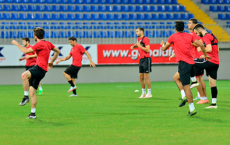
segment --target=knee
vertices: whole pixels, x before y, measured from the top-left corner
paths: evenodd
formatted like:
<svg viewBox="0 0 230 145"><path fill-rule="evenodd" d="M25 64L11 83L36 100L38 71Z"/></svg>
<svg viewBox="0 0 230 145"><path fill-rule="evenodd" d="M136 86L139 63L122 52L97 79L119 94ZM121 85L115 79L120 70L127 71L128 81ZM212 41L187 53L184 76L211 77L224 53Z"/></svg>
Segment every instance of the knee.
<svg viewBox="0 0 230 145"><path fill-rule="evenodd" d="M144 79L147 80L149 79L149 76L148 75L144 75Z"/></svg>
<svg viewBox="0 0 230 145"><path fill-rule="evenodd" d="M29 93L30 97L34 97L35 94L31 91L29 91Z"/></svg>
<svg viewBox="0 0 230 145"><path fill-rule="evenodd" d="M144 79L144 76L143 75L139 75L139 79L142 80Z"/></svg>
<svg viewBox="0 0 230 145"><path fill-rule="evenodd" d="M23 81L24 80L27 79L26 76L26 74L24 72L21 76Z"/></svg>
<svg viewBox="0 0 230 145"><path fill-rule="evenodd" d="M173 77L174 81L177 81L178 79L177 75L174 75Z"/></svg>

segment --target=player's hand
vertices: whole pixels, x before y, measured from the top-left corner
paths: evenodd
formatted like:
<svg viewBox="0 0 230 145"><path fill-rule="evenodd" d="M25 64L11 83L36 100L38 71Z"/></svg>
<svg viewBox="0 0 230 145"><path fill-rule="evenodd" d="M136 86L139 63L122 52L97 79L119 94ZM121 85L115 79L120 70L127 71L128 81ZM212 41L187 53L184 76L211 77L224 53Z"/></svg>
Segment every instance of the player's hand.
<svg viewBox="0 0 230 145"><path fill-rule="evenodd" d="M133 50L134 48L134 46L131 46L130 49Z"/></svg>
<svg viewBox="0 0 230 145"><path fill-rule="evenodd" d="M205 59L210 60L211 58L211 57L206 55L205 58Z"/></svg>
<svg viewBox="0 0 230 145"><path fill-rule="evenodd" d="M199 59L204 59L206 57L203 55L201 55Z"/></svg>
<svg viewBox="0 0 230 145"><path fill-rule="evenodd" d="M137 42L136 45L137 47L141 47L141 46L140 42Z"/></svg>
<svg viewBox="0 0 230 145"><path fill-rule="evenodd" d="M202 51L200 47L197 47L197 51L199 52Z"/></svg>
<svg viewBox="0 0 230 145"><path fill-rule="evenodd" d="M23 58L19 58L19 61L21 61L25 59L25 57L21 57Z"/></svg>
<svg viewBox="0 0 230 145"><path fill-rule="evenodd" d="M16 45L20 44L15 40L12 40L11 44Z"/></svg>
<svg viewBox="0 0 230 145"><path fill-rule="evenodd" d="M93 66L91 67L96 67L95 63L94 62L90 62L90 67Z"/></svg>
<svg viewBox="0 0 230 145"><path fill-rule="evenodd" d="M48 64L48 68L49 70L52 69L53 65L53 62L49 62Z"/></svg>
<svg viewBox="0 0 230 145"><path fill-rule="evenodd" d="M162 45L162 46L166 44L167 43L162 40L160 44Z"/></svg>
<svg viewBox="0 0 230 145"><path fill-rule="evenodd" d="M173 57L174 56L170 56L169 59L170 62L171 60Z"/></svg>
<svg viewBox="0 0 230 145"><path fill-rule="evenodd" d="M25 59L27 59L31 57L29 55L25 55Z"/></svg>
<svg viewBox="0 0 230 145"><path fill-rule="evenodd" d="M60 63L60 60L59 60L55 62L57 63L56 64Z"/></svg>

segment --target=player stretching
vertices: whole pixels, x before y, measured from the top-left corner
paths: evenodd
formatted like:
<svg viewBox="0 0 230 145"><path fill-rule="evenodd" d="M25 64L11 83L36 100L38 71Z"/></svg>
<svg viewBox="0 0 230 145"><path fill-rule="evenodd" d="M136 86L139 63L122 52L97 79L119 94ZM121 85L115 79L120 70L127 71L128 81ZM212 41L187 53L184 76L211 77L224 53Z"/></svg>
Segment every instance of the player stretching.
<svg viewBox="0 0 230 145"><path fill-rule="evenodd" d="M219 67L219 52L218 41L216 37L212 34L208 33L201 24L197 24L193 29L196 34L201 37L202 37L202 41L203 41L206 47L205 49L207 53L211 58L210 60L199 62L201 63L195 63L195 67L206 70L206 74L209 78L209 82L211 89L212 99L212 103L210 106L206 107L207 109L212 108L217 108L216 101L217 103L217 93L218 93L216 85L217 76L217 72Z"/></svg>
<svg viewBox="0 0 230 145"><path fill-rule="evenodd" d="M37 65L31 68L22 74L22 77L23 87L25 91L27 88L28 81L29 79L29 83L30 89L29 87L29 92L31 99L31 112L27 118L30 118L35 119L36 117L35 113L36 109L37 101L36 95L36 91L38 87L39 83L44 77L47 71L47 65L50 70L52 67L54 62L58 56L60 52L60 50L51 43L43 39L45 31L42 28L38 27L33 29L34 34L34 38L37 43L33 46L29 48L26 48L20 45L17 41L13 40L12 43L13 44L17 46L23 53L27 54L32 52L36 52L37 56ZM55 51L54 56L50 62L48 64L48 61L50 53L51 50ZM24 99L29 101L29 99L28 97L24 97Z"/></svg>
<svg viewBox="0 0 230 145"><path fill-rule="evenodd" d="M140 54L139 69L139 76L140 82L142 89L142 95L138 98L150 98L152 97L151 90L151 82L149 78L149 74L151 71L151 65L152 61L150 55L150 42L148 38L149 37L144 36L144 29L142 28L137 28L136 30L136 34L138 38L138 40L136 44L130 47L133 51L134 48L138 48L139 56ZM145 87L145 82L146 82L148 90L147 96L146 94Z"/></svg>
<svg viewBox="0 0 230 145"><path fill-rule="evenodd" d="M163 42L161 43L163 47L162 48L163 51L167 50L170 46L172 44L174 44L174 49L176 57L176 59L179 63L178 70L181 82L183 86L187 100L188 100L189 106L190 112L189 110L188 116L192 116L196 114L197 113L194 106L193 102L193 98L192 93L190 89L190 79L191 73L193 70L194 61L193 57L191 53L192 45L192 43L194 43L200 47L201 47L205 57L208 57L205 51L205 49L202 43L199 41L195 39L191 35L184 32L184 22L182 21L176 21L175 27L176 31L176 33L170 36L167 43L166 44Z"/></svg>
<svg viewBox="0 0 230 145"><path fill-rule="evenodd" d="M36 64L37 58L37 54L34 52L30 52L32 53L25 54L25 56L21 58L19 58L19 61L21 61L25 59L26 59L26 67L25 65L26 71L35 66ZM30 44L28 43L30 43L30 39L28 37L24 37L23 39L22 37L22 43L24 47L28 49L29 48L33 46ZM24 96L28 96L29 92L29 81L26 86L27 86L27 90L26 88L27 91L24 91ZM39 95L42 95L43 94L43 90L40 82L39 85ZM27 102L23 100L22 101L19 105L23 106L23 104L24 106Z"/></svg>
<svg viewBox="0 0 230 145"><path fill-rule="evenodd" d="M77 96L76 91L76 83L75 78L77 78L78 73L80 69L82 66L82 58L83 54L86 54L90 62L90 68L91 66L95 67L95 63L92 60L90 55L83 46L77 43L77 39L74 37L70 37L69 40L70 45L73 47L70 52L69 55L62 59L57 61L56 64L57 64L62 61L65 61L71 58L72 56L72 63L63 73L66 79L69 83L71 86L69 90L67 91L69 92L73 91L73 94L69 96L72 97Z"/></svg>

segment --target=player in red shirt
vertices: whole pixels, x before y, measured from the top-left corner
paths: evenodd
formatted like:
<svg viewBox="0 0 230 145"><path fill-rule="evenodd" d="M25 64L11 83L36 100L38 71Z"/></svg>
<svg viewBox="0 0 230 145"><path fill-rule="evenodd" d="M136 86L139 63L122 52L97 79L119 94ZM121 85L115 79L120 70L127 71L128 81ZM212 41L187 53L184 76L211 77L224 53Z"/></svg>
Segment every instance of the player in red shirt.
<svg viewBox="0 0 230 145"><path fill-rule="evenodd" d="M69 83L71 86L69 90L66 92L72 92L73 90L73 94L69 96L72 97L77 96L76 91L76 83L75 78L77 78L79 70L81 69L82 65L82 57L85 53L86 54L90 62L90 66L96 67L94 62L92 60L90 55L83 46L78 43L77 44L77 39L74 37L70 37L69 40L70 45L73 46L69 54L69 55L62 59L57 61L56 64L57 64L62 61L65 61L71 58L72 56L72 63L63 73L66 79Z"/></svg>
<svg viewBox="0 0 230 145"><path fill-rule="evenodd" d="M53 65L53 63L57 58L60 52L60 50L51 43L43 39L44 37L45 32L42 28L38 27L33 29L34 34L34 38L37 43L33 46L29 48L28 49L22 46L16 41L14 40L11 42L12 44L17 46L23 53L27 54L32 52L36 52L37 56L37 65L28 70L22 74L22 79L24 90L26 89L26 84L29 82L30 87L29 92L31 99L31 112L27 118L35 119L36 117L35 113L36 109L37 101L36 95L36 91L38 87L39 83L44 77L47 71L47 65L49 69L51 69ZM50 53L51 50L55 51L54 56L50 62L48 64L48 61ZM29 98L28 97L24 97L22 102L29 102Z"/></svg>
<svg viewBox="0 0 230 145"><path fill-rule="evenodd" d="M152 60L150 56L150 42L148 38L149 37L144 36L144 29L142 28L137 28L136 31L136 35L137 33L138 40L136 44L130 47L133 51L134 48L138 48L139 56L140 54L139 69L139 76L140 82L142 89L142 95L138 98L150 98L152 97L151 90L151 82L149 78L149 74L152 70L151 69ZM146 96L145 86L145 81L148 89L148 92Z"/></svg>
<svg viewBox="0 0 230 145"><path fill-rule="evenodd" d="M37 54L34 52L30 52L32 53L25 54L25 56L21 58L19 58L19 61L21 61L25 59L26 59L26 71L35 66L36 64L37 58ZM24 37L23 39L22 37L22 43L24 47L28 49L29 48L33 46L30 44L28 43L30 43L30 39L28 37ZM24 91L24 96L28 96L29 92L29 81L28 84L26 86L27 89L26 90L28 91ZM39 95L42 95L43 94L43 90L40 82L39 85ZM21 106L25 105L25 101L24 103L22 102L21 101L19 105Z"/></svg>
<svg viewBox="0 0 230 145"><path fill-rule="evenodd" d="M175 27L176 31L176 33L170 36L167 43L166 44L162 42L162 49L163 51L167 50L170 46L172 43L174 46L174 50L176 57L176 59L179 63L178 70L180 77L181 82L183 86L186 95L187 101L188 99L189 106L190 112L189 110L188 116L192 116L196 114L197 113L194 106L193 102L193 98L192 93L190 89L190 78L191 74L194 70L193 71L194 65L194 60L191 51L192 47L192 43L194 43L199 46L200 46L203 52L205 57L208 57L206 53L205 52L203 44L199 41L195 39L190 34L183 32L184 30L184 22L182 21L176 21Z"/></svg>
<svg viewBox="0 0 230 145"><path fill-rule="evenodd" d="M193 29L196 34L201 37L203 42L206 47L205 49L207 53L211 58L210 60L200 62L195 64L195 67L199 68L204 69L206 70L206 74L209 78L209 82L211 89L212 99L212 103L210 106L206 107L208 109L213 108L217 108L216 101L217 103L217 86L216 88L217 73L219 66L219 52L218 41L216 37L212 34L208 33L201 24L197 24Z"/></svg>

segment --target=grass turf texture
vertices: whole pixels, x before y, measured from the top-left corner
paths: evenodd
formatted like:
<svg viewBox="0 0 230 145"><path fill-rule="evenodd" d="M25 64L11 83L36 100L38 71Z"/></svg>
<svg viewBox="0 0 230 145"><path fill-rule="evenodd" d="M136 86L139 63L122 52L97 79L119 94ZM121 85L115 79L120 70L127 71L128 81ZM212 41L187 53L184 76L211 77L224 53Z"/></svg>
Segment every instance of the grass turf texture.
<svg viewBox="0 0 230 145"><path fill-rule="evenodd" d="M0 91L1 95L0 100L0 145L7 144L24 144L82 144L230 144L230 120L229 116L230 106L229 96L230 92L230 81L218 81L218 109L207 110L203 108L209 105L195 105L198 114L191 117L186 116L189 110L188 104L181 108L178 107L180 102L178 99L180 94L174 82L152 82L152 90L153 98L147 99L139 99L141 89L139 83L114 83L92 84L78 84L78 97L70 98L67 92L69 88L69 84L49 85L43 85L44 94L38 97L37 112L36 110L37 119L33 120L25 119L30 114L30 103L23 106L18 105L23 96L23 90L21 85L4 86L0 86ZM211 95L208 83L206 81L208 98L211 103ZM192 89L193 94L196 98L196 89ZM134 92L136 89L140 90L139 94Z"/></svg>

